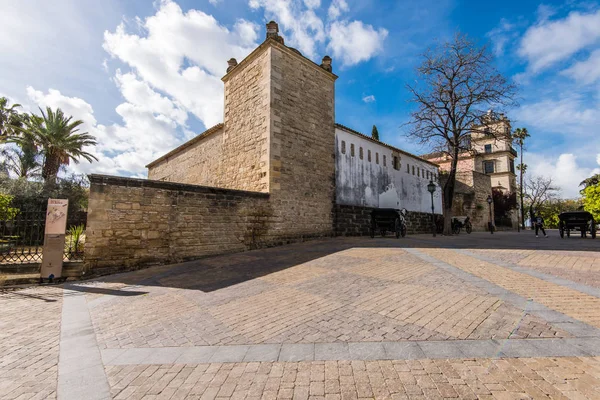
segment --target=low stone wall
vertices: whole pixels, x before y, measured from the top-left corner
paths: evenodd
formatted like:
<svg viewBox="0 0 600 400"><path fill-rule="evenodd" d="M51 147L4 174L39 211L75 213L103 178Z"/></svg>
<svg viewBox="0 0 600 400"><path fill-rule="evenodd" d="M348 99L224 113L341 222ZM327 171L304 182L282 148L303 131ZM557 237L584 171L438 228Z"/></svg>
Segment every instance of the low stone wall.
<svg viewBox="0 0 600 400"><path fill-rule="evenodd" d="M371 212L374 208L361 206L335 205L335 231L337 236L364 236L369 234L371 219ZM407 222L408 234L428 233L432 232L432 225L431 214L418 212L408 212L407 217Z"/></svg>
<svg viewBox="0 0 600 400"><path fill-rule="evenodd" d="M90 175L91 182L86 235L85 260L86 267L94 275L134 269L146 265L179 262L211 255L239 251L286 242L286 238L277 237L270 228L273 217L270 207L268 194L147 180L95 175Z"/></svg>

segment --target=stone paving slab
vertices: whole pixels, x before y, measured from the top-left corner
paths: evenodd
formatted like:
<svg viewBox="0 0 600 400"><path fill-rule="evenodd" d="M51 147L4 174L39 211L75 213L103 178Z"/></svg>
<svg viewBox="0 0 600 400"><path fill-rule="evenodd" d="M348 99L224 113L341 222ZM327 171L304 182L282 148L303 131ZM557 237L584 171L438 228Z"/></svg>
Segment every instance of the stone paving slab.
<svg viewBox="0 0 600 400"><path fill-rule="evenodd" d="M436 238L411 236L404 239L331 239L147 269L76 284L66 287L37 288L0 294L0 398L120 398L258 398L347 399L370 398L596 398L599 391L600 343L596 289L600 270L600 241L535 240L528 235L500 233L496 235L478 234Z"/></svg>
<svg viewBox="0 0 600 400"><path fill-rule="evenodd" d="M327 399L332 400L370 398L381 399L443 399L447 398L478 399L597 399L597 389L600 384L600 358L566 358L472 359L345 361L314 361L310 362L258 363L148 365L141 368L130 366L107 366L107 372L114 399L167 398L178 399L182 398L193 399L222 398L237 399L249 398L278 399Z"/></svg>
<svg viewBox="0 0 600 400"><path fill-rule="evenodd" d="M421 359L517 357L563 357L600 356L600 338L575 338L571 339L534 339L478 340L390 342L332 343L297 344L267 344L236 346L218 346L118 349L102 349L102 358L105 365L139 365L183 363L193 364L200 363L209 363L279 361L283 362L298 361L381 360L394 359L398 360Z"/></svg>

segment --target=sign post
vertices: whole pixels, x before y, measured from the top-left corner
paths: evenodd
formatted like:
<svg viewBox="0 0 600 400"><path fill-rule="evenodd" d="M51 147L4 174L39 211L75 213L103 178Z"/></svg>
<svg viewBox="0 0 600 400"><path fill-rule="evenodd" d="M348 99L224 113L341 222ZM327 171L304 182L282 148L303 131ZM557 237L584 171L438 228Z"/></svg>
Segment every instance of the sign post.
<svg viewBox="0 0 600 400"><path fill-rule="evenodd" d="M68 200L62 199L48 199L46 215L45 231L41 270L40 275L41 279L46 278L50 280L61 277L62 273L63 259L66 229L67 220Z"/></svg>

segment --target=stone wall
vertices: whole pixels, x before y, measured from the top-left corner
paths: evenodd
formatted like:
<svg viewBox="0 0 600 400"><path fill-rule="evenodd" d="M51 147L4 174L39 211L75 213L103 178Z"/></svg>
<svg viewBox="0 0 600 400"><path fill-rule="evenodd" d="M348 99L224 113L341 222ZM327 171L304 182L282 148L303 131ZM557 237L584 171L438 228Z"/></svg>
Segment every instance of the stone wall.
<svg viewBox="0 0 600 400"><path fill-rule="evenodd" d="M225 83L224 126L221 166L218 186L228 188L253 191L269 192L269 138L272 69L271 62L272 46L261 46L222 79Z"/></svg>
<svg viewBox="0 0 600 400"><path fill-rule="evenodd" d="M86 236L86 268L92 269L94 274L101 274L134 269L143 265L178 262L209 255L240 251L280 243L286 239L273 233L271 226L273 216L268 194L127 178L91 175L90 195Z"/></svg>
<svg viewBox="0 0 600 400"><path fill-rule="evenodd" d="M310 234L333 235L333 215L335 167L334 162L335 153L334 102L334 82L337 77L282 44L275 42L271 46L271 118L270 173L270 185L271 203L281 221L280 228L288 235L303 235Z"/></svg>
<svg viewBox="0 0 600 400"><path fill-rule="evenodd" d="M219 186L219 181L221 164L223 136L223 125L219 124L193 140L185 144L185 147L181 147L175 150L148 166L148 179L153 180L162 180L172 182L209 186Z"/></svg>
<svg viewBox="0 0 600 400"><path fill-rule="evenodd" d="M370 234L371 215L372 207L353 206L345 205L336 205L335 210L335 231L337 236L365 236ZM408 234L415 234L428 233L432 232L432 221L431 214L420 212L409 212L407 215L407 227ZM379 231L375 233L379 236Z"/></svg>
<svg viewBox="0 0 600 400"><path fill-rule="evenodd" d="M463 171L456 174L456 181L455 194L453 200L453 216L469 216L472 224L475 231L484 231L488 229L489 215L489 206L487 202L487 198L492 192L491 182L488 175L472 171ZM492 214L493 212L493 204L492 206Z"/></svg>

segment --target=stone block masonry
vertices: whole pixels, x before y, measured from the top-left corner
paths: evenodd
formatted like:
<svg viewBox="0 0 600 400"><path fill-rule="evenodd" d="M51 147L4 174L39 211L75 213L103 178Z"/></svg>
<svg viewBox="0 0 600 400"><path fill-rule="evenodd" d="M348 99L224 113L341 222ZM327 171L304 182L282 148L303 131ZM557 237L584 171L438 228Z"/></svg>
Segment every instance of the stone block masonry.
<svg viewBox="0 0 600 400"><path fill-rule="evenodd" d="M370 234L371 215L372 207L341 205L336 205L335 210L335 232L337 236L365 236ZM408 212L407 217L407 221L408 234L431 233L432 229L431 214L419 212Z"/></svg>
<svg viewBox="0 0 600 400"><path fill-rule="evenodd" d="M280 243L286 238L274 237L270 227L273 218L268 194L138 179L91 175L91 181L86 246L86 268L91 270L95 275L135 269L143 265L178 262L210 255L234 252Z"/></svg>

